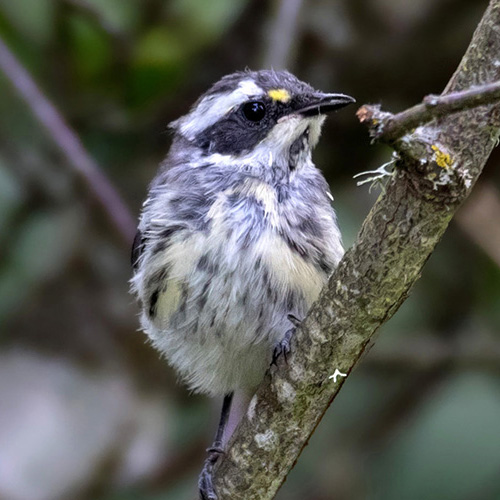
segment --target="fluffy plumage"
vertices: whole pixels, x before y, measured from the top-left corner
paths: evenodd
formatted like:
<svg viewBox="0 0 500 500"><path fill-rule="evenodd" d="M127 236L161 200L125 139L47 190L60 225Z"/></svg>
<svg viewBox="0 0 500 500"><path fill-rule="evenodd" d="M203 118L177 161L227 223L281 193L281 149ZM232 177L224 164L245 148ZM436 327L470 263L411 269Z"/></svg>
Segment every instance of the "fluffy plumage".
<svg viewBox="0 0 500 500"><path fill-rule="evenodd" d="M260 381L271 360L274 347L292 326L287 316L303 317L343 254L341 237L330 201L329 186L311 160L311 150L318 141L324 116L317 103L317 113L300 112L312 102L319 103L325 97L287 72L261 71L236 73L223 78L197 101L189 113L171 124L175 134L171 149L150 187L149 195L144 204L135 245L133 288L142 305L141 326L192 390L215 395L227 394L239 389L250 395ZM267 115L256 123L244 117L245 102L262 102Z"/></svg>

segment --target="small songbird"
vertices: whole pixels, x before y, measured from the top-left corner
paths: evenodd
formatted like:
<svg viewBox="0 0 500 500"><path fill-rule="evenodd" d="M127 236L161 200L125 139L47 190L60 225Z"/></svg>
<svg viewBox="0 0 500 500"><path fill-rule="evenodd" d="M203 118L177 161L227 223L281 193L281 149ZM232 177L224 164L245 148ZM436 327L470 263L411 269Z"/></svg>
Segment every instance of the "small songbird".
<svg viewBox="0 0 500 500"><path fill-rule="evenodd" d="M192 391L225 397L220 424L199 482L201 499L217 499L212 483L213 465L232 434L273 357L290 348L288 342L298 321L304 317L344 253L328 184L311 160L311 151L317 143L326 114L354 102L353 98L343 94L319 92L286 71L261 70L238 72L224 77L199 98L188 114L169 124L174 132L173 143L150 187L142 212L132 254L134 272L132 287L140 303L142 328Z"/></svg>

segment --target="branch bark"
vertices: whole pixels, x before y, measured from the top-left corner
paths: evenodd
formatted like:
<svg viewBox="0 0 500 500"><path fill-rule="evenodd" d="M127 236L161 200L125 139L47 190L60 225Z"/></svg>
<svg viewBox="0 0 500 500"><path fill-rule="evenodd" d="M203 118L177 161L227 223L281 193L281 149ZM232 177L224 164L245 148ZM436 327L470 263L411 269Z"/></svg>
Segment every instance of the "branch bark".
<svg viewBox="0 0 500 500"><path fill-rule="evenodd" d="M294 337L287 365L282 360L268 374L251 402L247 413L234 436L227 452L218 464L215 482L220 500L257 498L263 500L273 498L327 409L346 380L343 376L331 378L336 370L349 375L380 326L390 318L405 299L458 207L469 194L500 134L500 105L491 104L440 118L393 143L397 156L396 169L387 186L365 221L355 244L349 249ZM498 57L500 53L500 0L492 0L473 37L471 44L445 90L447 94L500 80Z"/></svg>

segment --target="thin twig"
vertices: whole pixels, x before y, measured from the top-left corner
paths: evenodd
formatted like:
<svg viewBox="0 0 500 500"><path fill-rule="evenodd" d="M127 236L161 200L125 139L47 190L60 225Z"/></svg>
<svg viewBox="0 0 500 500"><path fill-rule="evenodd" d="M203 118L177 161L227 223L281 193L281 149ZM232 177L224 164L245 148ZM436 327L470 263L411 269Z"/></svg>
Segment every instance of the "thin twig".
<svg viewBox="0 0 500 500"><path fill-rule="evenodd" d="M0 69L10 82L17 93L27 104L36 118L46 130L54 143L66 159L69 165L84 181L92 194L104 210L124 240L128 243L132 241L136 225L134 220L124 202L114 187L95 161L84 148L78 136L70 127L55 107L42 92L33 79L0 37Z"/></svg>
<svg viewBox="0 0 500 500"><path fill-rule="evenodd" d="M427 95L421 103L395 115L380 110L379 106L364 105L356 112L360 122L367 123L372 137L377 141L390 144L412 131L417 127L431 121L448 115L480 106L500 101L500 81L473 87L467 90L441 95Z"/></svg>

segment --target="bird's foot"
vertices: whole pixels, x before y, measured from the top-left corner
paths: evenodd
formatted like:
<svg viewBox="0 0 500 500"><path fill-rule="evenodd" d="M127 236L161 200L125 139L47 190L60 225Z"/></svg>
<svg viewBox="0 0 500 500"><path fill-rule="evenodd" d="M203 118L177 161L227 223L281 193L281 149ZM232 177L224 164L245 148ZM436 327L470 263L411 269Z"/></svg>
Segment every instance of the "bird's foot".
<svg viewBox="0 0 500 500"><path fill-rule="evenodd" d="M297 328L301 322L296 316L292 314L288 314L287 318L294 326L287 331L282 339L278 343L275 348L273 352L272 360L271 364L277 366L277 361L279 356L283 355L286 364L288 361L287 357L291 350L290 342Z"/></svg>
<svg viewBox="0 0 500 500"><path fill-rule="evenodd" d="M215 465L221 455L224 454L224 449L217 447L212 447L207 449L208 455L199 478L198 484L200 496L200 500L217 500L218 496L213 483L213 474Z"/></svg>
<svg viewBox="0 0 500 500"><path fill-rule="evenodd" d="M294 314L290 313L287 316L288 319L294 326L296 328L301 324L302 320L298 318Z"/></svg>
<svg viewBox="0 0 500 500"><path fill-rule="evenodd" d="M277 366L277 362L279 357L283 355L286 364L288 361L287 357L291 350L290 345L290 341L296 329L297 328L293 327L286 332L284 336L276 345L273 352L271 364Z"/></svg>

